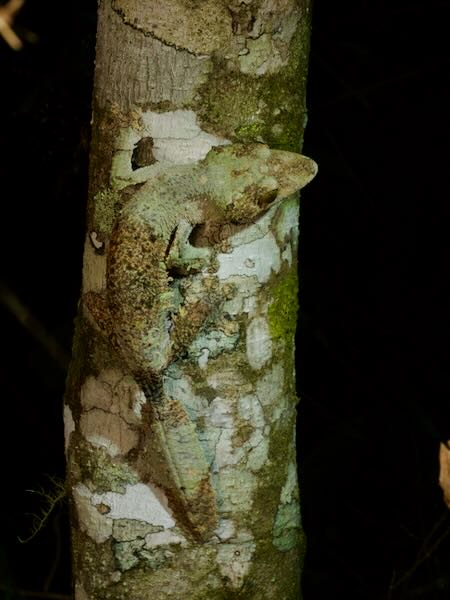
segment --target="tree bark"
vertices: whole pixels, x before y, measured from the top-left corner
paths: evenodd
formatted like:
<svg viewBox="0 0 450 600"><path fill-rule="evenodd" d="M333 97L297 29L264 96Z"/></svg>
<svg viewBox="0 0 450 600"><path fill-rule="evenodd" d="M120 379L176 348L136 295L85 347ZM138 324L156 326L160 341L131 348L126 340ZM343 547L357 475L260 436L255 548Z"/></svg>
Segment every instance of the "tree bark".
<svg viewBox="0 0 450 600"><path fill-rule="evenodd" d="M99 0L89 194L82 292L64 408L68 485L71 507L75 600L246 598L296 600L301 597L299 580L305 543L300 521L295 444L296 407L294 341L297 307L298 198L294 193L316 173L313 162L298 156L305 122L305 93L310 23L310 0Z"/></svg>

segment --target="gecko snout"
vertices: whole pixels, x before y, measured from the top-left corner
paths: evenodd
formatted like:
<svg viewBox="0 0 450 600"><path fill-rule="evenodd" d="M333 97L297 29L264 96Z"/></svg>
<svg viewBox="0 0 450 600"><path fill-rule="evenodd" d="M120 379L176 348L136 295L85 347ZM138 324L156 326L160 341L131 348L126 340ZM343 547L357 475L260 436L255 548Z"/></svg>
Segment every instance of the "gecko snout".
<svg viewBox="0 0 450 600"><path fill-rule="evenodd" d="M269 161L269 173L275 177L278 183L278 189L279 197L286 197L305 187L317 174L318 167L314 160L310 158L300 154L283 151L272 151Z"/></svg>

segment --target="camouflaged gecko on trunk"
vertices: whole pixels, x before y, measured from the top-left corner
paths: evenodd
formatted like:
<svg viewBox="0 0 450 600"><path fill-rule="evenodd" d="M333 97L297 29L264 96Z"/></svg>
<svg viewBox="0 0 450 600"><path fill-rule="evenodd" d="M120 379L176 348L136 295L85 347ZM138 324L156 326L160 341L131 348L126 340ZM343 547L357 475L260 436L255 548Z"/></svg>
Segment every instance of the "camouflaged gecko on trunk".
<svg viewBox="0 0 450 600"><path fill-rule="evenodd" d="M261 144L236 144L213 148L203 161L195 164L173 166L140 187L122 209L112 232L107 259L106 288L104 294L87 293L84 297L85 304L99 326L109 338L124 364L142 388L154 414L150 460L159 465L152 470L152 481L163 488L167 494L171 507L197 539L207 539L217 525L216 500L210 477L210 470L197 435L196 429L181 403L164 395L161 382L165 370L197 335L220 300L206 284L195 287L196 292L190 292L181 282L200 273L206 277L214 277L214 259L220 246L235 232L253 223L274 204L293 194L307 184L316 175L317 167L313 160L298 154L271 149Z"/></svg>

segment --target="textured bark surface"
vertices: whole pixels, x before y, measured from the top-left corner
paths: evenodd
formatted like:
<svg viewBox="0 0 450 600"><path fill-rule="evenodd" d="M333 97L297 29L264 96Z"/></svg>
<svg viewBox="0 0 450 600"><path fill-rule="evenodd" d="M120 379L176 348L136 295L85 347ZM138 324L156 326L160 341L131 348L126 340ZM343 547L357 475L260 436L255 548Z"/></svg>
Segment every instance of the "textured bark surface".
<svg viewBox="0 0 450 600"><path fill-rule="evenodd" d="M162 307L157 313L154 331L169 333L175 340L169 349L163 335L145 364L160 365L147 380L136 375L116 338L121 336L102 304L108 293L107 257L111 262L110 241L116 239L118 216L130 213L140 194L145 196L149 181L167 182L167 173L185 173L187 166L203 160L213 146L262 142L273 148L299 152L305 119L304 98L309 36L309 2L290 0L207 1L181 0L142 3L135 0L101 0L99 9L89 201L82 293L65 403L66 448L71 496L75 592L76 600L175 598L185 599L244 598L297 600L304 542L300 521L295 444L296 397L294 367L294 340L297 306L297 275L298 199L294 196L275 201L270 189L274 178L263 182L264 210L249 217L248 185L242 197L233 196L234 218L217 217L217 204L205 198L193 205L199 186L185 184L187 213L196 207L220 226L193 228L183 216L162 247L164 236L155 229L155 237L138 244L129 265L159 249L149 267L155 282L154 295L168 292L157 282L169 280L172 321L167 331ZM129 226L130 245L143 234ZM171 194L162 194L164 210L171 210ZM209 247L214 247L213 260L203 269Z"/></svg>

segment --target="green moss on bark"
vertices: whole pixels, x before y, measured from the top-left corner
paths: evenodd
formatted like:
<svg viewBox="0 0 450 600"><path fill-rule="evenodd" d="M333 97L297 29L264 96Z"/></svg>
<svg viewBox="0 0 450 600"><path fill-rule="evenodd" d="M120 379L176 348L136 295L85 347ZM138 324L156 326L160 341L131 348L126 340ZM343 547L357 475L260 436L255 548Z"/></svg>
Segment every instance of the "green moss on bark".
<svg viewBox="0 0 450 600"><path fill-rule="evenodd" d="M269 293L273 299L268 309L268 319L270 331L274 339L278 339L282 338L285 342L286 346L292 348L297 324L297 315L299 307L298 298L298 277L295 269L292 266L287 272L277 275L274 283L270 288Z"/></svg>
<svg viewBox="0 0 450 600"><path fill-rule="evenodd" d="M309 22L302 18L291 41L290 58L287 65L277 73L257 77L231 69L225 59L214 57L210 79L199 89L197 110L204 129L229 138L234 141L251 142L264 142L273 148L298 151L301 146L306 119L305 100L306 72L309 50Z"/></svg>

